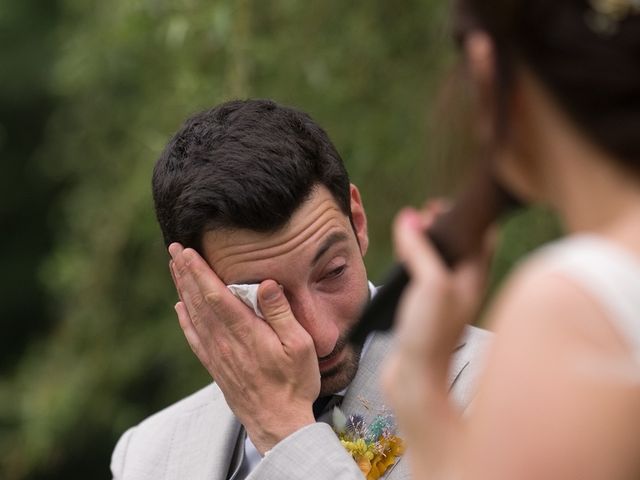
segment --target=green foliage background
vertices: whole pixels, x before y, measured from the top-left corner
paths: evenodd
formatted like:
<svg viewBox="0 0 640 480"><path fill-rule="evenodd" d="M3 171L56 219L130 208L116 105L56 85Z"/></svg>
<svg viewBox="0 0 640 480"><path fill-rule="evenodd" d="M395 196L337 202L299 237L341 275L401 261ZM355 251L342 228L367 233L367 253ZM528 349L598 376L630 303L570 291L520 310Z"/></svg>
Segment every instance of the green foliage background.
<svg viewBox="0 0 640 480"><path fill-rule="evenodd" d="M369 215L372 245L367 261L372 279L379 279L392 258L388 228L394 212L403 204L420 204L427 195L446 193L462 167L446 159L464 139L464 127L452 109L438 108L438 94L455 57L448 36L446 3L440 0L370 1L234 0L25 0L0 3L0 155L2 161L0 218L2 275L0 279L0 479L109 478L109 455L120 433L143 418L205 384L209 379L187 348L173 314L174 293L166 267L167 259L153 213L149 184L152 166L164 143L187 115L231 98L266 97L307 110L327 130L345 159L353 181L360 186ZM553 220L542 211L521 214L507 225L494 272L494 284L523 252L558 232Z"/></svg>

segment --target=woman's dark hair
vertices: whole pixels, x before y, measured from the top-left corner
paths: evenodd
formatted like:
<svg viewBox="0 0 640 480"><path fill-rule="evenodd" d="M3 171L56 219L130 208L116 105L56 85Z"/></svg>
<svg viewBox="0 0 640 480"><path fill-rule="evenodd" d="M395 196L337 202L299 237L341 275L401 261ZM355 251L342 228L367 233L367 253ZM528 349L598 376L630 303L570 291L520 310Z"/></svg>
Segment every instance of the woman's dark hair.
<svg viewBox="0 0 640 480"><path fill-rule="evenodd" d="M640 13L629 3L627 11L616 17L611 17L608 29L598 28L597 20L609 20L596 10L596 1L580 0L457 0L455 15L456 34L460 37L473 30L482 30L491 36L496 49L498 76L501 89L508 92L514 68L520 62L524 63L542 82L577 125L598 145L628 165L640 168Z"/></svg>

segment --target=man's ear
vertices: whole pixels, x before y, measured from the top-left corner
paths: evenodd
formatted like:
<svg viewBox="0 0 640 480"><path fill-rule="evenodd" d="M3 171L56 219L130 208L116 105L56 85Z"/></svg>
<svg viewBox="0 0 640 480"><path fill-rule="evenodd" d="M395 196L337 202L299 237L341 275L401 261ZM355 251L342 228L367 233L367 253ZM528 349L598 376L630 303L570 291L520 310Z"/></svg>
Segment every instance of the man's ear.
<svg viewBox="0 0 640 480"><path fill-rule="evenodd" d="M363 257L366 253L369 245L367 222L366 214L364 208L358 188L354 184L350 184L350 201L352 221L360 248Z"/></svg>

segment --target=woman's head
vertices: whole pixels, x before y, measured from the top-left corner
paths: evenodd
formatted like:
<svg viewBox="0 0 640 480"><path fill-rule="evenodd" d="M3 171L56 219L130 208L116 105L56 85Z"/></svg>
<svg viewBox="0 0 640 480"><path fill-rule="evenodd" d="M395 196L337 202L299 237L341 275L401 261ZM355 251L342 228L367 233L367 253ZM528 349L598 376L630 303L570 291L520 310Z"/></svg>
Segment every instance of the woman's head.
<svg viewBox="0 0 640 480"><path fill-rule="evenodd" d="M497 108L500 128L508 128L508 101L518 69L523 66L539 80L559 107L592 142L627 165L640 170L640 8L637 0L456 0L456 34L463 40L472 32L485 32L492 41L498 97Z"/></svg>

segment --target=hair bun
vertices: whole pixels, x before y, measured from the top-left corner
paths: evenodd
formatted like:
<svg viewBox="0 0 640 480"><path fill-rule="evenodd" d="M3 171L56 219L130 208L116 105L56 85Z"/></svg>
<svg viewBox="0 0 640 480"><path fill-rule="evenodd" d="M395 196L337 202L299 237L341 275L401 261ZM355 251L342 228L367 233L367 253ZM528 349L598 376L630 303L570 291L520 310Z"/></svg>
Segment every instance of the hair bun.
<svg viewBox="0 0 640 480"><path fill-rule="evenodd" d="M618 32L620 23L630 16L640 14L640 0L589 0L591 9L585 14L585 21L588 27L595 33L602 35L613 35Z"/></svg>

